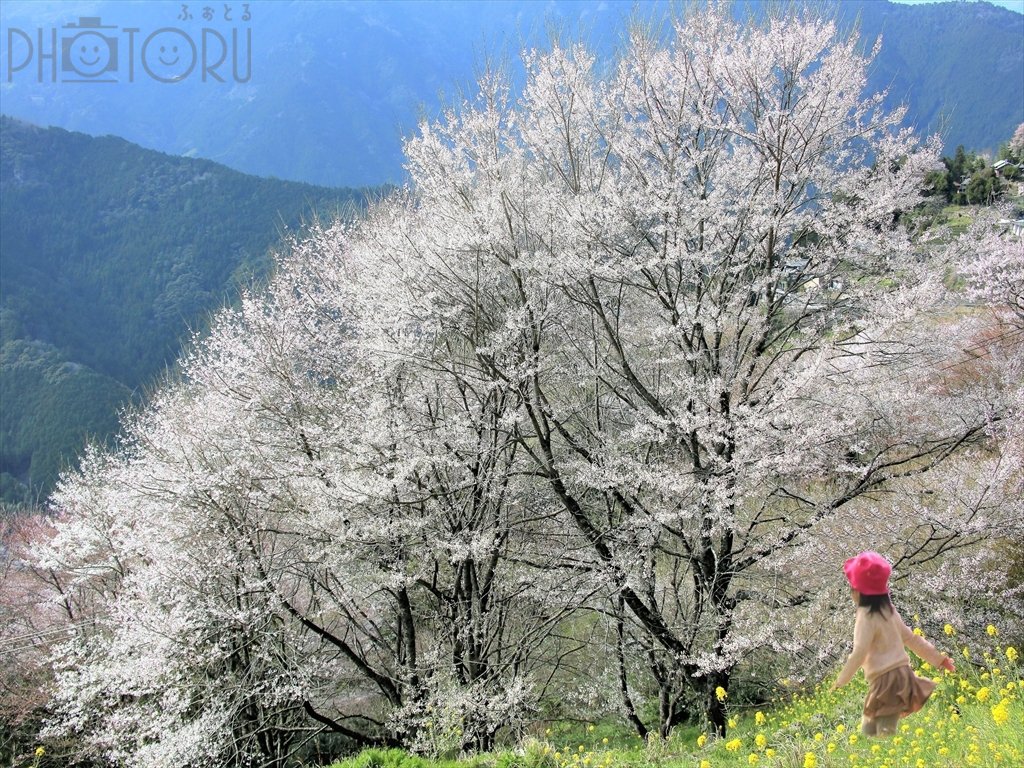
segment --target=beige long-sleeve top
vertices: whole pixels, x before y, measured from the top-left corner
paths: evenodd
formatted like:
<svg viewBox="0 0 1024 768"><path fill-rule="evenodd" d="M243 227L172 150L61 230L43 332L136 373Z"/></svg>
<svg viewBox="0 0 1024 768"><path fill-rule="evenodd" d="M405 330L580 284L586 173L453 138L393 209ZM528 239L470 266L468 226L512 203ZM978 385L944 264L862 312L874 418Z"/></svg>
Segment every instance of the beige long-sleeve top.
<svg viewBox="0 0 1024 768"><path fill-rule="evenodd" d="M910 660L905 648L909 648L923 660L938 668L946 657L922 637L914 634L893 607L891 615L885 609L880 613L870 614L867 608L858 608L856 614L853 649L835 684L836 688L849 682L859 669L863 667L866 678L870 681L893 669L910 664Z"/></svg>

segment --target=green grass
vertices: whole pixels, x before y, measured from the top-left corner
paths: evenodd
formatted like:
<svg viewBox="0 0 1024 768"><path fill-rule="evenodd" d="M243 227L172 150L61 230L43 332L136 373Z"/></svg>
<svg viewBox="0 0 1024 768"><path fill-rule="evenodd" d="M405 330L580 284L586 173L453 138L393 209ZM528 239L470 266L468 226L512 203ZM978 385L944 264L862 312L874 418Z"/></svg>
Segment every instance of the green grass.
<svg viewBox="0 0 1024 768"><path fill-rule="evenodd" d="M971 225L973 221L975 210L968 206L948 205L942 210L940 222L948 226L952 235L957 236L964 233Z"/></svg>
<svg viewBox="0 0 1024 768"><path fill-rule="evenodd" d="M917 673L940 681L926 709L902 721L897 735L886 739L869 739L859 733L860 710L867 687L862 677L839 692L829 692L827 682L805 692L795 692L762 709L731 712L730 729L726 739L711 739L690 728L679 729L666 741L654 740L646 744L606 725L552 727L540 737L526 739L514 750L475 756L461 760L433 761L396 750L368 750L331 768L751 768L950 768L1024 765L1024 671L1016 649L1002 645L992 627L987 648L968 649L960 645L957 672L949 675L924 666ZM946 647L955 647L955 633L944 639Z"/></svg>

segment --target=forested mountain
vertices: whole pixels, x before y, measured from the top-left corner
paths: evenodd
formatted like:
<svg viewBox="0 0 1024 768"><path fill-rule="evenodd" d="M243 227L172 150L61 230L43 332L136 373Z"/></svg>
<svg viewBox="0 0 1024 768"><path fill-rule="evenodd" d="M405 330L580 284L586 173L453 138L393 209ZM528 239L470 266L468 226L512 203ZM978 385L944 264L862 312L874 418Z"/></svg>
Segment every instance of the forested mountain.
<svg viewBox="0 0 1024 768"><path fill-rule="evenodd" d="M105 437L116 429L117 412L177 358L191 328L200 328L210 311L230 299L239 286L266 275L272 262L268 248L314 212L330 215L363 201L362 193L247 176L209 161L174 157L144 149L112 136L96 138L55 128L44 129L5 117L0 121L0 265L2 272L0 299L2 450L0 457L3 498L14 501L48 491L61 465L76 456L86 435Z"/></svg>
<svg viewBox="0 0 1024 768"><path fill-rule="evenodd" d="M943 135L946 154L952 155L959 144L979 151L995 151L1024 119L1024 16L984 2L946 2L912 6L873 0L846 0L839 6L847 20L858 20L864 40L882 39L882 48L869 77L869 89L889 89L889 106L905 102L909 107L908 122L924 132L939 132Z"/></svg>
<svg viewBox="0 0 1024 768"><path fill-rule="evenodd" d="M13 33L12 60L0 62L2 79L5 111L27 120L95 134L113 133L150 148L213 159L246 172L331 185L358 185L400 182L404 177L400 147L421 116L436 118L475 77L488 54L518 69L521 48L546 45L551 30L569 40L582 39L601 56L609 56L620 43L632 15L664 22L671 4L556 0L545 2L263 2L259 0L234 8L228 3L205 16L200 5L163 2L129 4L103 1L54 4L8 0L2 8L5 37ZM923 131L943 131L947 154L960 144L975 150L995 149L1024 117L1024 15L982 2L950 2L909 6L878 0L844 0L832 6L844 27L859 23L865 45L882 35L885 43L869 75L869 88L890 88L889 107L904 100L911 106L907 121ZM33 40L39 29L65 40L64 24L78 24L83 17L99 20L107 37L121 45L115 82L100 84L69 82L60 66L39 63L15 29ZM197 65L187 77L169 83L154 78L142 66L140 41L163 26L174 28L203 51L203 28L229 41L238 32L239 77L225 64L221 82ZM137 29L133 80L128 82L129 28ZM735 14L761 13L764 2L734 2Z"/></svg>

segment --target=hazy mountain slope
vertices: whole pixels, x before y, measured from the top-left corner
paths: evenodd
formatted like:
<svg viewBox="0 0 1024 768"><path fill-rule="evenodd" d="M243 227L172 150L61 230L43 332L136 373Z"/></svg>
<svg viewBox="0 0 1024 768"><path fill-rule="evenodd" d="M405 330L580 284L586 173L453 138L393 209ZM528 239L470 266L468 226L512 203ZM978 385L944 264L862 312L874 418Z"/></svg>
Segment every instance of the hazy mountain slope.
<svg viewBox="0 0 1024 768"><path fill-rule="evenodd" d="M958 144L974 150L994 150L1007 141L1024 118L1024 16L986 3L947 2L913 6L870 0L847 1L841 5L845 17L859 19L863 39L873 40L881 34L883 46L868 85L873 90L889 89L891 104L906 102L910 107L910 123L927 132L942 132L947 153L951 155Z"/></svg>
<svg viewBox="0 0 1024 768"><path fill-rule="evenodd" d="M1 472L42 489L49 488L56 467L81 445L83 434L109 435L115 407L174 362L190 329L200 327L207 314L232 296L238 285L266 274L271 263L268 248L313 211L331 212L362 202L362 193L246 176L208 161L167 156L112 137L95 138L58 129L44 129L0 117L0 340L3 344Z"/></svg>
<svg viewBox="0 0 1024 768"><path fill-rule="evenodd" d="M0 500L16 502L34 501L46 494L61 470L72 463L88 439L104 438L116 434L120 409L131 401L131 392L126 386L83 365L68 361L53 346L43 342L16 339L4 342L0 347L0 393L3 403L0 415Z"/></svg>
<svg viewBox="0 0 1024 768"><path fill-rule="evenodd" d="M199 5L188 5L194 18L181 20L181 3L79 2L56 6L10 0L2 5L5 29L48 30L89 15L99 18L120 41L120 81L109 84L62 82L65 72L53 72L56 82L39 83L35 59L15 73L0 72L6 111L28 119L97 134L112 133L169 152L210 158L248 172L327 184L376 184L402 181L401 137L414 131L418 117L436 115L461 87L471 84L486 54L505 53L516 68L521 47L545 44L550 30L586 40L604 54L612 53L636 7L643 16L662 16L670 6L666 1L643 4L597 0L533 2L283 2L250 2L250 19L242 23L238 8L228 22L218 8L208 21L201 18ZM893 100L909 101L911 123L933 131L943 117L949 151L961 143L976 149L998 146L1024 118L1024 15L979 2L905 6L881 0L842 0L835 12L848 24L859 18L866 40L884 33L884 46L872 79L873 87L891 86ZM252 76L243 82L200 78L201 66L180 82L155 81L137 65L134 82L124 82L128 51L125 27L139 28L136 43L151 31L170 24L201 46L204 27L230 40L231 32L251 32ZM763 5L736 3L737 15Z"/></svg>

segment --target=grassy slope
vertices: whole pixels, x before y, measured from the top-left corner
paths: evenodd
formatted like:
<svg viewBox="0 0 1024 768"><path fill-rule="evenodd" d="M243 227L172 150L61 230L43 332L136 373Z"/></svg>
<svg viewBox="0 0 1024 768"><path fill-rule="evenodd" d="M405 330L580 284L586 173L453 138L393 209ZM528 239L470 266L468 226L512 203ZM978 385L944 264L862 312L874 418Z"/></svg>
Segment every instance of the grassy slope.
<svg viewBox="0 0 1024 768"><path fill-rule="evenodd" d="M925 667L917 672L941 680L925 710L902 721L899 734L889 739L868 739L859 734L860 708L867 688L863 678L834 694L825 683L810 691L792 693L765 710L733 712L733 726L725 740L708 740L692 730L680 729L666 742L642 744L635 738L611 735L611 729L602 725L553 733L548 729L541 738L528 738L515 750L463 759L435 760L410 756L396 750L368 750L331 768L617 768L735 768L757 766L769 768L933 768L973 766L1024 766L1024 666L1016 648L1001 644L998 635L990 635L987 648L960 648L957 673L948 676ZM954 647L956 636L943 638L945 647Z"/></svg>

